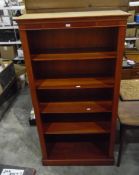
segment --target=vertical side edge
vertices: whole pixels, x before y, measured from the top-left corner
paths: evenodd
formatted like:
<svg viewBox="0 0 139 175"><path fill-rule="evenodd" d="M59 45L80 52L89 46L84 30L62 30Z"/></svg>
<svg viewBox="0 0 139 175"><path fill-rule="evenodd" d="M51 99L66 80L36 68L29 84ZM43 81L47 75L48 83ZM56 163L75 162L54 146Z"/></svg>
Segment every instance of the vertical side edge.
<svg viewBox="0 0 139 175"><path fill-rule="evenodd" d="M45 140L42 127L42 123L40 115L39 105L37 101L37 97L35 89L35 80L33 74L32 63L31 61L29 48L27 34L25 30L20 30L20 34L21 39L24 53L25 59L25 63L27 70L28 77L29 79L29 85L32 98L32 103L33 105L36 118L36 122L39 135L40 142L41 146L42 156L43 154L43 159L46 159L47 157L46 147ZM20 29L20 25L19 28Z"/></svg>
<svg viewBox="0 0 139 175"><path fill-rule="evenodd" d="M115 73L115 80L114 85L115 83L113 103L112 113L111 130L110 142L109 149L109 156L111 157L113 156L115 140L116 121L118 114L118 108L119 96L120 84L122 68L123 53L124 49L125 34L126 30L126 26L120 26L118 30L118 34L117 51L117 57Z"/></svg>

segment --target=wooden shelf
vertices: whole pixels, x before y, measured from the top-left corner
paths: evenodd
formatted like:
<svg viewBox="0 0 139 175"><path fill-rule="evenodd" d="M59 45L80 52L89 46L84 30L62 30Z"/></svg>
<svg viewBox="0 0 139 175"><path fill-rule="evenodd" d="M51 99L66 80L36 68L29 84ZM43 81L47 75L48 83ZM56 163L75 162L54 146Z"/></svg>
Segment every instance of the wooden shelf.
<svg viewBox="0 0 139 175"><path fill-rule="evenodd" d="M45 134L99 134L110 133L110 123L108 122L100 122L96 121L98 122L56 122L48 123L44 125L44 130Z"/></svg>
<svg viewBox="0 0 139 175"><path fill-rule="evenodd" d="M41 113L89 113L106 112L111 112L112 110L112 102L110 101L99 101L91 102L93 101L88 101L86 102L59 102L51 103L53 102L47 103L40 103L40 107Z"/></svg>
<svg viewBox="0 0 139 175"><path fill-rule="evenodd" d="M57 54L59 53L55 54L57 53L51 54L39 54L33 55L31 56L32 60L37 61L58 60L87 60L92 59L90 60L95 59L108 59L115 58L116 56L116 52L115 52L109 51L111 52L94 52L78 53L61 53Z"/></svg>
<svg viewBox="0 0 139 175"><path fill-rule="evenodd" d="M48 153L48 158L47 160L43 160L43 164L46 165L86 165L97 165L98 163L103 165L112 164L113 164L114 160L113 158L109 158L107 154L107 148L105 148L105 144L103 142L103 149L101 144L96 144L92 142L78 142L74 141L76 142L56 142L51 144Z"/></svg>
<svg viewBox="0 0 139 175"><path fill-rule="evenodd" d="M114 87L114 79L110 77L105 77L107 78L103 77L105 78L75 78L59 79L46 79L38 80L36 81L36 85L37 89L73 89L80 88L78 89L83 88L110 88Z"/></svg>

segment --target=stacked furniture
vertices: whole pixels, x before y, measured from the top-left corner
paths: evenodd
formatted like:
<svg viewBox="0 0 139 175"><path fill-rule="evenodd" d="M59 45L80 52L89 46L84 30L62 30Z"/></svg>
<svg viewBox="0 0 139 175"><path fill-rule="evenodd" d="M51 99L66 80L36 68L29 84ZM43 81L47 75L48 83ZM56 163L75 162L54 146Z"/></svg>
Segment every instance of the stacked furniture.
<svg viewBox="0 0 139 175"><path fill-rule="evenodd" d="M120 10L107 11L69 12L34 14L26 14L16 19L19 25L20 35L23 45L26 65L29 78L29 82L36 119L37 126L39 135L42 153L42 159L43 165L109 165L114 163L114 157L113 153L114 149L115 135L119 94L121 67L124 45L127 18L129 14Z"/></svg>

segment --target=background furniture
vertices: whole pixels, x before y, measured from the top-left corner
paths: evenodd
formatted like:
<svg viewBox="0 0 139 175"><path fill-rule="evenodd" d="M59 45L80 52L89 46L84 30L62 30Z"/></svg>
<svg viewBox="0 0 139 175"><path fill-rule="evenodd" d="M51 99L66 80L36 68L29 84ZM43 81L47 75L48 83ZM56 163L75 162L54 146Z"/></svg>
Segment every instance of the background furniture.
<svg viewBox="0 0 139 175"><path fill-rule="evenodd" d="M119 107L119 113L120 129L120 143L118 155L117 166L120 166L121 158L122 157L123 145L126 138L126 130L129 129L139 129L139 101L134 101L136 102L131 101L133 102L120 102Z"/></svg>
<svg viewBox="0 0 139 175"><path fill-rule="evenodd" d="M16 19L19 25L21 40L22 40L30 86L33 103L42 151L44 165L109 165L114 163L114 158L113 153L114 149L115 135L120 82L121 68L124 47L125 33L128 13L118 10L113 11L102 11L54 13L36 14L26 14Z"/></svg>
<svg viewBox="0 0 139 175"><path fill-rule="evenodd" d="M139 79L139 62L136 62L136 65L132 67L128 68L123 68L122 71L122 79L126 79L124 80L129 79Z"/></svg>

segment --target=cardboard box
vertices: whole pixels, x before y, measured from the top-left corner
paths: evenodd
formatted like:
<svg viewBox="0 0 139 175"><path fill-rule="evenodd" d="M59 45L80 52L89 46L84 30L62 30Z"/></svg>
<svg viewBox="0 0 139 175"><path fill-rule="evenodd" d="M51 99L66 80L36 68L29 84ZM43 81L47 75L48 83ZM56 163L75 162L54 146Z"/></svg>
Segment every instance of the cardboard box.
<svg viewBox="0 0 139 175"><path fill-rule="evenodd" d="M71 11L82 10L96 10L120 9L125 10L127 11L129 3L129 0L104 0L106 1L102 0L25 0L25 4L27 13L38 13L52 11L58 12L59 11Z"/></svg>
<svg viewBox="0 0 139 175"><path fill-rule="evenodd" d="M15 71L16 73L17 81L18 89L21 89L25 87L26 81L26 67L24 65L14 64Z"/></svg>
<svg viewBox="0 0 139 175"><path fill-rule="evenodd" d="M126 31L126 37L135 37L136 33L136 28L127 28Z"/></svg>
<svg viewBox="0 0 139 175"><path fill-rule="evenodd" d="M10 17L8 16L2 16L2 21L5 26L11 26L12 25L12 21Z"/></svg>
<svg viewBox="0 0 139 175"><path fill-rule="evenodd" d="M7 17L12 15L11 11L7 9L3 9L3 16L7 16Z"/></svg>
<svg viewBox="0 0 139 175"><path fill-rule="evenodd" d="M14 66L16 74L17 77L21 77L20 76L25 74L26 72L26 67L24 65L14 64Z"/></svg>
<svg viewBox="0 0 139 175"><path fill-rule="evenodd" d="M135 46L137 49L138 51L139 49L139 40L136 40L135 45Z"/></svg>
<svg viewBox="0 0 139 175"><path fill-rule="evenodd" d="M17 55L15 46L0 46L0 48L1 58L6 59L11 59L11 60L17 56L15 55Z"/></svg>
<svg viewBox="0 0 139 175"><path fill-rule="evenodd" d="M131 14L131 16L129 16L127 22L130 23L134 22L135 14L135 10L131 10L127 12Z"/></svg>
<svg viewBox="0 0 139 175"><path fill-rule="evenodd" d="M139 37L139 28L137 28L136 31L136 37Z"/></svg>

